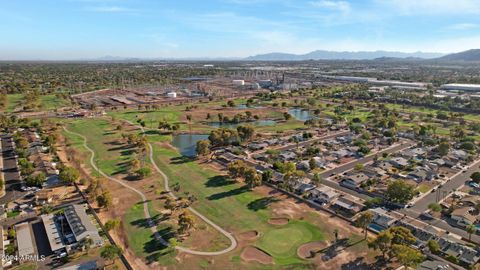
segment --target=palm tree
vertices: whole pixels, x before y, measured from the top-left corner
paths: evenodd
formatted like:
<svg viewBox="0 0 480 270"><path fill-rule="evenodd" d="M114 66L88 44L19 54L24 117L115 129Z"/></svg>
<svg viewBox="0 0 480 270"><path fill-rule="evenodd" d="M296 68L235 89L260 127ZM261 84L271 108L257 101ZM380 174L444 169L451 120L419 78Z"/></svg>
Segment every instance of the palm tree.
<svg viewBox="0 0 480 270"><path fill-rule="evenodd" d="M474 233L476 233L476 226L472 224L468 225L466 228L467 233L468 231L469 237L469 243L471 240L471 235Z"/></svg>
<svg viewBox="0 0 480 270"><path fill-rule="evenodd" d="M365 211L360 214L356 221L356 226L362 228L365 234L363 239L367 239L367 235L368 231L367 229L369 224L370 224L373 219L373 214L369 211Z"/></svg>
<svg viewBox="0 0 480 270"><path fill-rule="evenodd" d="M191 125L192 117L190 114L186 116L187 121L188 119L190 134L191 132Z"/></svg>

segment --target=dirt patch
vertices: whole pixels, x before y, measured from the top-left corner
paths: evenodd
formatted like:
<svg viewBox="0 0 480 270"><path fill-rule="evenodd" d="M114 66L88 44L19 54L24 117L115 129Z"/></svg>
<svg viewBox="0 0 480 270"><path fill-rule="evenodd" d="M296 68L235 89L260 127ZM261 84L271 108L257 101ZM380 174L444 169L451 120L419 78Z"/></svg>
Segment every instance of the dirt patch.
<svg viewBox="0 0 480 270"><path fill-rule="evenodd" d="M288 224L289 220L288 218L270 218L268 221L269 224L276 225L284 225Z"/></svg>
<svg viewBox="0 0 480 270"><path fill-rule="evenodd" d="M239 233L239 238L243 240L256 240L254 239L258 238L259 234L257 231L253 230L251 231L247 231L240 234Z"/></svg>
<svg viewBox="0 0 480 270"><path fill-rule="evenodd" d="M327 247L328 245L329 244L325 241L315 241L317 242L312 242L301 245L297 250L297 254L300 258L304 259L308 259L311 258L311 252L315 252L316 253L321 250Z"/></svg>
<svg viewBox="0 0 480 270"><path fill-rule="evenodd" d="M241 254L241 259L245 261L246 262L257 262L263 264L273 264L273 259L270 255L259 249L255 247L251 246L247 246L243 251Z"/></svg>

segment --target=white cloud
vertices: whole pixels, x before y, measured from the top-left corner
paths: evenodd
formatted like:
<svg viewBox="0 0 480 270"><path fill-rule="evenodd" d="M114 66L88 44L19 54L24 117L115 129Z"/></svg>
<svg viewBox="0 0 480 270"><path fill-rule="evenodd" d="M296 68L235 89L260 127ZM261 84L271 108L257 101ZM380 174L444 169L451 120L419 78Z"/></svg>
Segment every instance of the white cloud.
<svg viewBox="0 0 480 270"><path fill-rule="evenodd" d="M124 7L116 6L98 6L96 7L91 7L87 8L87 10L95 12L116 13L121 13L130 12L134 12L135 10Z"/></svg>
<svg viewBox="0 0 480 270"><path fill-rule="evenodd" d="M396 11L403 15L411 15L426 14L430 15L449 14L480 14L480 1L476 0L377 0L377 2L392 9L391 11Z"/></svg>
<svg viewBox="0 0 480 270"><path fill-rule="evenodd" d="M321 0L316 1L310 2L311 5L317 7L332 10L338 11L342 13L348 13L351 11L351 7L349 3L345 1L322 0Z"/></svg>
<svg viewBox="0 0 480 270"><path fill-rule="evenodd" d="M459 24L454 24L449 26L448 29L451 30L465 30L474 29L480 27L480 25L472 23L457 23Z"/></svg>

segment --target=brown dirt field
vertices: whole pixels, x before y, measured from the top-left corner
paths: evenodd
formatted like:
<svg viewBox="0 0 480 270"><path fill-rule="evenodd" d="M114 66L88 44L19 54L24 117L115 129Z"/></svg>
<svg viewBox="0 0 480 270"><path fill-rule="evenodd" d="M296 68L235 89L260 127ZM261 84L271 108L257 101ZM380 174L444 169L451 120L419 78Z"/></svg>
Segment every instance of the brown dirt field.
<svg viewBox="0 0 480 270"><path fill-rule="evenodd" d="M284 225L288 224L289 220L288 218L270 218L268 221L269 224L276 225Z"/></svg>
<svg viewBox="0 0 480 270"><path fill-rule="evenodd" d="M247 246L240 255L242 260L246 262L257 262L263 264L273 264L273 259L271 256L255 247L249 246Z"/></svg>
<svg viewBox="0 0 480 270"><path fill-rule="evenodd" d="M301 246L297 249L297 254L300 258L305 259L309 259L311 255L311 251L317 252L327 247L328 245L329 244L325 241L315 241L317 242L313 242L307 243Z"/></svg>
<svg viewBox="0 0 480 270"><path fill-rule="evenodd" d="M247 231L239 234L239 238L242 240L254 240L258 238L259 237L259 233L257 231L251 230L253 231Z"/></svg>

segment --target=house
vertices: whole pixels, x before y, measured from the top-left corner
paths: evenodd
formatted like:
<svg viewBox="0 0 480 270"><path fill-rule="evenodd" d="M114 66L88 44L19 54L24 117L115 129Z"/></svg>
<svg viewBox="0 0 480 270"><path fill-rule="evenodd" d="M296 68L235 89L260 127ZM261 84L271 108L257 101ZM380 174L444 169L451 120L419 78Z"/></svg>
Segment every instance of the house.
<svg viewBox="0 0 480 270"><path fill-rule="evenodd" d="M427 260L423 262L417 267L417 270L453 270L454 268L450 266L450 264L443 261L435 260Z"/></svg>
<svg viewBox="0 0 480 270"><path fill-rule="evenodd" d="M263 142L269 145L274 145L279 143L279 140L274 138L275 139L264 140Z"/></svg>
<svg viewBox="0 0 480 270"><path fill-rule="evenodd" d="M345 195L338 198L338 199L334 201L331 207L332 209L340 211L346 213L350 216L352 216L360 212L364 207L363 203L359 202L356 198L350 195Z"/></svg>
<svg viewBox="0 0 480 270"><path fill-rule="evenodd" d="M415 158L422 158L425 156L426 152L426 151L421 148L415 148L411 149L408 149L402 152L401 155L404 157L408 159Z"/></svg>
<svg viewBox="0 0 480 270"><path fill-rule="evenodd" d="M335 190L329 187L325 186L320 186L310 191L310 199L317 202L322 203L326 203L326 204L330 203L335 199L341 195Z"/></svg>
<svg viewBox="0 0 480 270"><path fill-rule="evenodd" d="M395 167L399 169L402 169L408 166L409 164L408 160L402 157L395 157L390 160L390 163Z"/></svg>
<svg viewBox="0 0 480 270"><path fill-rule="evenodd" d="M292 182L291 186L290 186L295 193L299 194L303 194L315 188L316 186L312 184L310 179L306 178L302 178L300 179L296 179L296 180Z"/></svg>
<svg viewBox="0 0 480 270"><path fill-rule="evenodd" d="M47 189L43 189L43 190L38 191L35 196L35 204L38 205L43 205L49 203L51 203L53 200L53 195L52 191Z"/></svg>
<svg viewBox="0 0 480 270"><path fill-rule="evenodd" d="M477 217L473 216L470 212L470 207L462 207L456 209L452 211L451 215L451 219L456 220L457 224L464 227L473 224L477 221Z"/></svg>
<svg viewBox="0 0 480 270"><path fill-rule="evenodd" d="M342 149L335 151L331 152L331 154L335 156L338 160L339 159L347 157L351 157L352 155L352 153L346 149Z"/></svg>
<svg viewBox="0 0 480 270"><path fill-rule="evenodd" d="M313 162L315 163L316 167L321 168L325 168L326 164L326 162L320 157L316 156L312 158Z"/></svg>
<svg viewBox="0 0 480 270"><path fill-rule="evenodd" d="M362 172L358 172L360 173L356 173L350 174L343 179L340 184L343 186L353 189L358 189L363 182L367 181L370 177L368 176L364 173Z"/></svg>
<svg viewBox="0 0 480 270"><path fill-rule="evenodd" d="M296 165L297 170L309 171L310 169L310 164L308 160L305 160L298 162Z"/></svg>
<svg viewBox="0 0 480 270"><path fill-rule="evenodd" d="M457 258L461 262L467 265L473 265L478 262L480 258L479 253L474 249L456 242L445 238L441 238L437 241L440 247L440 250L444 255L448 255Z"/></svg>
<svg viewBox="0 0 480 270"><path fill-rule="evenodd" d="M376 166L377 167L383 170L383 171L390 172L393 167L394 166L390 163L385 161L381 161L377 163Z"/></svg>
<svg viewBox="0 0 480 270"><path fill-rule="evenodd" d="M269 146L268 145L267 143L250 143L248 146L249 149L254 151L261 150Z"/></svg>
<svg viewBox="0 0 480 270"><path fill-rule="evenodd" d="M407 177L414 180L418 182L426 181L430 181L434 179L437 175L434 171L421 168L417 168L412 172L408 173Z"/></svg>
<svg viewBox="0 0 480 270"><path fill-rule="evenodd" d="M229 153L227 152L222 155L218 156L217 159L220 162L226 164L228 164L238 159L239 159L239 157L231 153Z"/></svg>
<svg viewBox="0 0 480 270"><path fill-rule="evenodd" d="M284 152L279 155L279 157L282 161L286 161L293 160L297 158L297 156L294 152L288 151Z"/></svg>
<svg viewBox="0 0 480 270"><path fill-rule="evenodd" d="M369 211L373 214L373 218L371 223L375 224L383 228L383 229L387 229L391 227L394 223L398 221L398 219L388 214L388 213L385 209L381 208L374 208L367 211Z"/></svg>
<svg viewBox="0 0 480 270"><path fill-rule="evenodd" d="M468 157L468 153L463 150L453 150L449 155L449 157L459 160L466 160Z"/></svg>
<svg viewBox="0 0 480 270"><path fill-rule="evenodd" d="M338 136L337 135L336 140L339 142L343 144L350 143L354 140L353 139L352 136Z"/></svg>
<svg viewBox="0 0 480 270"><path fill-rule="evenodd" d="M265 154L255 154L251 156L253 157L252 158L256 159L257 160L267 162L268 160L268 156Z"/></svg>
<svg viewBox="0 0 480 270"><path fill-rule="evenodd" d="M480 197L476 195L471 195L473 196L467 196L461 199L461 204L464 206L475 207L480 201Z"/></svg>

